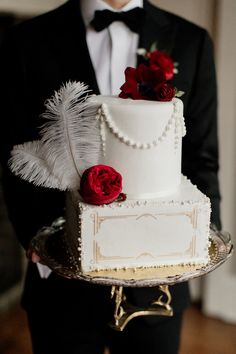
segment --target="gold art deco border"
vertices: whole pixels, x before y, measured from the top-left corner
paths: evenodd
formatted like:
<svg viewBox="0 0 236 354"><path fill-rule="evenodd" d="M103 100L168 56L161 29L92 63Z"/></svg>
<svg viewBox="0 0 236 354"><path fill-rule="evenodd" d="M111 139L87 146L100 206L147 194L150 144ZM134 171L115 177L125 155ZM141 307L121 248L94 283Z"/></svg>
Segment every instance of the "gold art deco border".
<svg viewBox="0 0 236 354"><path fill-rule="evenodd" d="M197 220L198 212L196 206L192 211L188 211L173 213L162 213L154 214L146 213L138 215L137 214L123 215L104 216L100 216L97 212L92 215L94 224L94 229L93 252L93 262L97 263L101 261L112 260L121 260L121 259L125 260L132 259L133 257L107 256L102 255L100 248L96 240L96 235L99 231L103 222L110 220L118 219L133 218L135 217L137 220L144 217L151 217L157 220L159 216L163 216L164 215L169 217L174 216L186 216L189 218L194 230L196 230L197 226ZM193 257L196 255L196 235L194 234L188 248L184 252L180 252L163 255L158 257L166 258L164 257L173 256L179 257L184 254ZM137 258L141 256L139 255Z"/></svg>

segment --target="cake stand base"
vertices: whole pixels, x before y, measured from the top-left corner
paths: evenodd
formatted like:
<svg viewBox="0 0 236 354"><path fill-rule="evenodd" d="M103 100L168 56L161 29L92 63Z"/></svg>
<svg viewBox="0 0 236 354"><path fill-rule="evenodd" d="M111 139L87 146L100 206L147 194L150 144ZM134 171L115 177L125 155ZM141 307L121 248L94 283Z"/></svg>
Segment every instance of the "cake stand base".
<svg viewBox="0 0 236 354"><path fill-rule="evenodd" d="M171 306L171 296L168 286L174 284L182 282L205 275L212 271L221 265L232 255L233 247L229 233L212 229L210 231L209 261L205 266L197 265L178 265L162 267L156 267L131 269L104 270L85 273L81 270L77 255L72 254L66 240L65 229L65 219L59 218L53 223L51 227L45 227L34 237L31 243L31 249L39 255L42 263L46 265L59 275L68 278L81 280L97 284L111 286L111 295L115 302L114 321L109 325L116 330L122 331L131 319L141 316L173 316L173 310ZM148 308L138 308L128 303L123 290L124 286L129 287L158 287L162 294L157 300L153 301Z"/></svg>
<svg viewBox="0 0 236 354"><path fill-rule="evenodd" d="M126 297L123 291L123 286L112 286L111 297L115 299L115 303L114 318L113 322L109 323L110 327L117 331L123 331L129 321L137 317L144 316L166 316L170 317L173 316L173 309L171 306L171 296L168 285L159 285L159 289L162 293L159 298L151 303L149 307L145 308L136 307L131 304L127 302Z"/></svg>
<svg viewBox="0 0 236 354"><path fill-rule="evenodd" d="M46 265L59 275L68 278L82 280L101 285L136 287L152 287L162 285L171 285L201 276L205 275L217 268L227 260L232 255L233 247L229 233L211 229L210 231L209 262L204 265L175 265L162 267L132 268L109 270L101 270L89 272L82 272L77 255L72 254L68 246L64 228L65 222L64 218L59 218L53 223L51 227L45 227L39 231L37 235L31 240L31 249L37 253L40 257L41 263Z"/></svg>

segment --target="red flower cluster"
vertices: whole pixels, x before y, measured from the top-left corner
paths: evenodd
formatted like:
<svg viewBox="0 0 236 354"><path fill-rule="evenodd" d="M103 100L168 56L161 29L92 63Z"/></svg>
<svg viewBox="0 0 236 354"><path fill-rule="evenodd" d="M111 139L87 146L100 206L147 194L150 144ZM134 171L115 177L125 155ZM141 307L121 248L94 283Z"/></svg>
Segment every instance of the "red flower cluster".
<svg viewBox="0 0 236 354"><path fill-rule="evenodd" d="M121 192L122 188L122 177L116 170L109 166L103 165L95 165L86 170L85 171L82 176L80 186L80 193L83 199L86 203L93 204L97 205L108 204L116 200L119 196Z"/></svg>
<svg viewBox="0 0 236 354"><path fill-rule="evenodd" d="M136 68L128 67L125 71L125 83L121 87L121 92L118 97L125 98L140 99L147 100L166 101L170 101L174 97L176 92L174 86L167 81L172 79L174 74L174 64L172 60L166 53L157 50L148 53L144 56L148 59L147 65L141 64Z"/></svg>

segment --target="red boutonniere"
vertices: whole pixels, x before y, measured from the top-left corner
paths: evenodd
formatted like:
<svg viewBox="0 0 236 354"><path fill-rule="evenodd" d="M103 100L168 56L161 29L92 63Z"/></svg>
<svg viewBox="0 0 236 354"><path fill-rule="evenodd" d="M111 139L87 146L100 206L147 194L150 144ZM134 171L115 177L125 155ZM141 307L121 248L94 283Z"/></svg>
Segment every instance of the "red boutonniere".
<svg viewBox="0 0 236 354"><path fill-rule="evenodd" d="M85 202L91 204L100 205L104 204L108 204L118 199L120 201L125 200L125 196L121 193L122 187L122 177L116 170L109 166L103 165L96 165L89 168L83 173L80 184L80 194Z"/></svg>
<svg viewBox="0 0 236 354"><path fill-rule="evenodd" d="M125 83L121 87L121 92L118 97L126 98L150 100L161 101L170 101L174 97L178 97L182 96L183 92L177 90L170 81L177 72L176 68L177 64L173 62L172 58L166 53L156 49L152 51L148 52L144 49L139 49L138 54L143 56L145 60L145 64L139 64L137 68L128 67L125 71Z"/></svg>
<svg viewBox="0 0 236 354"><path fill-rule="evenodd" d="M162 51L156 50L152 51L154 52L150 52L146 53L146 56L149 61L150 65L154 65L159 68L162 69L165 75L165 79L168 80L169 80L173 79L175 68L174 63L171 57L166 53Z"/></svg>

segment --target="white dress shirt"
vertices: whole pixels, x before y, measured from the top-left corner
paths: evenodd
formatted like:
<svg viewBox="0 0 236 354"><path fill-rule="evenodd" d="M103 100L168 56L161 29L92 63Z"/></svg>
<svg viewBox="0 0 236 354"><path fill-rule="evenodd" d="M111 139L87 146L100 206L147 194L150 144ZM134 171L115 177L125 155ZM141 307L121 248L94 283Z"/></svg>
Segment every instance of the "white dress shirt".
<svg viewBox="0 0 236 354"><path fill-rule="evenodd" d="M133 32L122 22L114 22L107 28L97 33L90 24L96 10L102 10L107 9L113 11L127 11L137 7L143 7L143 0L130 0L128 4L118 10L114 9L102 0L81 0L81 13L86 29L86 39L89 52L95 72L100 93L104 95L118 95L120 91L120 87L125 81L124 72L127 66L135 67L136 65L137 51L139 38L138 34ZM41 277L46 278L50 275L51 271L47 266L37 263L38 269Z"/></svg>
<svg viewBox="0 0 236 354"><path fill-rule="evenodd" d="M88 48L92 62L95 71L99 89L102 95L118 95L120 91L119 88L125 82L124 70L129 66L136 67L136 52L137 50L139 37L137 33L132 32L123 22L118 21L114 22L107 28L97 33L90 24L96 10L101 10L108 9L112 11L127 11L137 7L143 7L143 0L132 0L125 6L118 10L114 9L102 0L81 0L81 12L86 28L86 37Z"/></svg>

